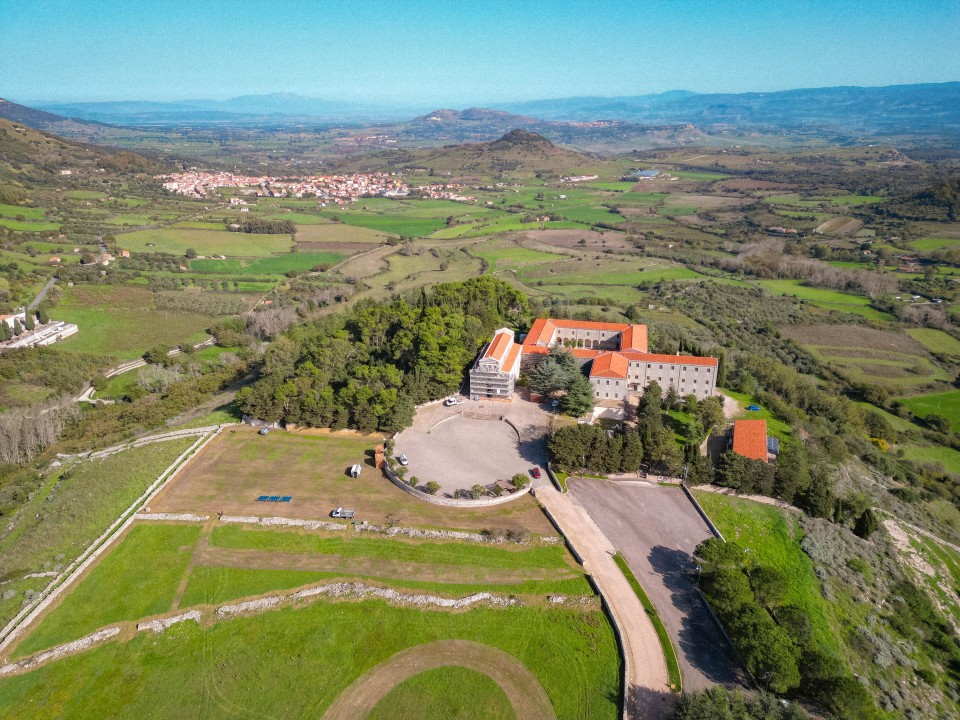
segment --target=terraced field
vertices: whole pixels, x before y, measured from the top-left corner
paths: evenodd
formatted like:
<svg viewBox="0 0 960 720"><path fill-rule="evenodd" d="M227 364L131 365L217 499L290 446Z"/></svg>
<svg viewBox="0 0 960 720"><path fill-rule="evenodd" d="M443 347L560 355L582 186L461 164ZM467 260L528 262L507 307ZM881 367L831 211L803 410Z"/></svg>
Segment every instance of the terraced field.
<svg viewBox="0 0 960 720"><path fill-rule="evenodd" d="M925 348L907 335L852 325L817 325L813 326L788 326L781 329L783 336L795 341L821 361L854 382L874 384L890 388L895 388L904 393L912 393L929 384L950 379L948 373L933 362Z"/></svg>

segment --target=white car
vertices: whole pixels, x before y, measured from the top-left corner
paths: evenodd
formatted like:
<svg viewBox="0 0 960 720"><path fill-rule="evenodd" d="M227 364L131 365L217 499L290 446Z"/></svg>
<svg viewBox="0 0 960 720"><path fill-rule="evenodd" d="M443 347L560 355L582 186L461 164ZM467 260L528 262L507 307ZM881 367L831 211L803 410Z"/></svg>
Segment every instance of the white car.
<svg viewBox="0 0 960 720"><path fill-rule="evenodd" d="M403 454L399 454L396 458L398 462L401 466L407 466L409 462L407 457Z"/></svg>
<svg viewBox="0 0 960 720"><path fill-rule="evenodd" d="M350 469L349 473L352 478L359 478L362 468L361 464L354 464Z"/></svg>
<svg viewBox="0 0 960 720"><path fill-rule="evenodd" d="M443 404L447 407L458 405L463 403L463 400L452 396L445 399Z"/></svg>

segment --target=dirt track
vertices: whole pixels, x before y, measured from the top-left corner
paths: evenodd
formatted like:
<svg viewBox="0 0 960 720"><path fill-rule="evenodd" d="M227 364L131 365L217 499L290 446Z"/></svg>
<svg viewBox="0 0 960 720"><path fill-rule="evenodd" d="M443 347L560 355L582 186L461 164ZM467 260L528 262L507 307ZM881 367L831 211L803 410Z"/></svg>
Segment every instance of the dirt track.
<svg viewBox="0 0 960 720"><path fill-rule="evenodd" d="M537 679L526 667L506 652L492 647L465 640L444 640L418 646L402 651L357 679L332 704L323 716L323 720L365 720L382 698L403 681L425 671L441 667L460 666L485 674L500 686L513 707L517 720L557 720L549 698Z"/></svg>

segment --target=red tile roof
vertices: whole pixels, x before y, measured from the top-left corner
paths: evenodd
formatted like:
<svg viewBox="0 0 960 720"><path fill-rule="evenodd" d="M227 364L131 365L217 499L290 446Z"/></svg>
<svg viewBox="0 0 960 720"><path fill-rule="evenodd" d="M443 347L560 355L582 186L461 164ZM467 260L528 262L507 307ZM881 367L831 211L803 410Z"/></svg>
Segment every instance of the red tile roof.
<svg viewBox="0 0 960 720"><path fill-rule="evenodd" d="M648 348L648 334L646 325L631 325L622 331L620 350L634 350L646 352Z"/></svg>
<svg viewBox="0 0 960 720"><path fill-rule="evenodd" d="M548 322L552 322L556 327L570 329L597 330L603 330L621 332L631 326L621 323L614 323L572 320L562 319L552 319Z"/></svg>
<svg viewBox="0 0 960 720"><path fill-rule="evenodd" d="M767 439L766 420L738 420L734 421L733 444L733 451L745 457L766 462L767 458Z"/></svg>
<svg viewBox="0 0 960 720"><path fill-rule="evenodd" d="M508 349L513 341L512 334L509 330L499 330L496 334L481 358L492 358L500 362L504 359Z"/></svg>
<svg viewBox="0 0 960 720"><path fill-rule="evenodd" d="M518 344L513 344L505 360L502 365L501 369L507 372L511 371L518 361L521 351L521 346Z"/></svg>
<svg viewBox="0 0 960 720"><path fill-rule="evenodd" d="M546 346L549 342L556 328L556 327L550 319L538 318L534 322L523 343L524 347Z"/></svg>
<svg viewBox="0 0 960 720"><path fill-rule="evenodd" d="M590 372L590 377L598 377L626 379L628 371L628 359L619 353L609 352L601 355L593 360Z"/></svg>

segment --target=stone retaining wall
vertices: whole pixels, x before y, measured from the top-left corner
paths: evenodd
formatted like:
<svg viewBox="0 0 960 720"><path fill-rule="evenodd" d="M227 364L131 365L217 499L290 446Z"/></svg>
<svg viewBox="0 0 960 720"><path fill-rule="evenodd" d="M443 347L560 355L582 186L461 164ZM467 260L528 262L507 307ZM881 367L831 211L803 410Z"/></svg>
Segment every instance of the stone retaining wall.
<svg viewBox="0 0 960 720"><path fill-rule="evenodd" d="M34 602L21 609L0 632L0 652L9 646L21 632L39 617L42 612L81 575L119 538L134 521L138 510L146 507L188 463L190 458L201 451L227 425L215 426L216 432L200 438L167 467L139 498L134 501L110 526L55 578L51 581Z"/></svg>
<svg viewBox="0 0 960 720"><path fill-rule="evenodd" d="M409 485L395 475L386 464L383 469L386 476L392 483L407 493L419 499L432 504L448 507L469 508L487 507L501 505L512 501L530 492L532 485L528 484L525 488L512 493L497 497L474 499L460 499L440 497L421 491Z"/></svg>
<svg viewBox="0 0 960 720"><path fill-rule="evenodd" d="M156 633L162 632L175 624L187 621L193 621L199 623L202 617L201 611L194 610L170 617L157 619L152 621L138 623L136 627L138 631L152 631Z"/></svg>

